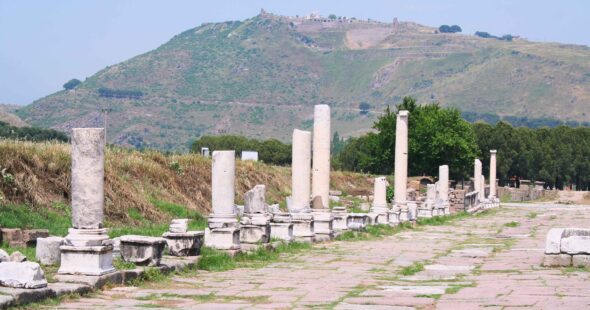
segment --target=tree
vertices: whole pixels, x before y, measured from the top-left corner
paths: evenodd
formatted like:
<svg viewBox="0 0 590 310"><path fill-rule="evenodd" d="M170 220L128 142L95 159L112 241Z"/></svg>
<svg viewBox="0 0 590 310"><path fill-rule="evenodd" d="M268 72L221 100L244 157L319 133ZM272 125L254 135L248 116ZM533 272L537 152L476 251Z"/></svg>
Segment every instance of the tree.
<svg viewBox="0 0 590 310"><path fill-rule="evenodd" d="M456 25L452 25L450 28L451 32L453 33L462 32L462 28L460 26Z"/></svg>
<svg viewBox="0 0 590 310"><path fill-rule="evenodd" d="M327 17L332 20L338 19L337 18L337 16L335 14L331 14Z"/></svg>
<svg viewBox="0 0 590 310"><path fill-rule="evenodd" d="M71 79L63 85L63 88L67 90L70 90L75 88L82 83L80 80L76 79Z"/></svg>
<svg viewBox="0 0 590 310"><path fill-rule="evenodd" d="M456 25L448 26L450 25L441 25L439 28L439 32L444 33L454 33L461 32L462 30L460 26Z"/></svg>
<svg viewBox="0 0 590 310"><path fill-rule="evenodd" d="M368 103L366 102L362 102L359 104L360 114L364 115L368 114L369 111L371 107L372 106Z"/></svg>
<svg viewBox="0 0 590 310"><path fill-rule="evenodd" d="M438 165L449 164L451 175L455 177L463 177L468 176L471 170L474 158L478 155L478 151L474 133L469 123L461 118L460 112L455 109L443 109L437 104L431 104L419 106L414 98L405 97L402 103L396 106L396 114L387 107L384 114L380 116L373 127L378 133L370 133L362 137L349 141L341 154L340 161L344 169L369 172L377 174L392 174L394 165L396 120L398 111L403 110L409 111L409 174L414 175L438 175Z"/></svg>

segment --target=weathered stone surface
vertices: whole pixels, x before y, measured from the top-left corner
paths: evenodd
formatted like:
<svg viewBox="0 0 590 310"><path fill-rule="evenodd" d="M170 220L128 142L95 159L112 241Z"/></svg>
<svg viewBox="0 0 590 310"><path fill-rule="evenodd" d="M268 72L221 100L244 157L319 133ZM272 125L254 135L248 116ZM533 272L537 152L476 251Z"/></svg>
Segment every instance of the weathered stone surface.
<svg viewBox="0 0 590 310"><path fill-rule="evenodd" d="M585 255L580 254L576 255L573 255L572 260L572 266L577 267L586 267L586 268L590 267L590 255Z"/></svg>
<svg viewBox="0 0 590 310"><path fill-rule="evenodd" d="M176 233L183 233L187 232L188 222L190 220L186 219L173 219L169 227L169 232Z"/></svg>
<svg viewBox="0 0 590 310"><path fill-rule="evenodd" d="M141 265L154 266L158 266L162 257L166 242L165 238L131 235L124 236L121 236L121 242L120 249L123 260Z"/></svg>
<svg viewBox="0 0 590 310"><path fill-rule="evenodd" d="M203 244L204 240L204 231L188 231L190 232L179 233L167 232L163 234L163 238L165 238L168 246L168 254L174 256L193 256L200 255L200 249Z"/></svg>
<svg viewBox="0 0 590 310"><path fill-rule="evenodd" d="M9 260L11 262L24 262L28 259L27 258L25 255L18 251L15 251L10 255Z"/></svg>
<svg viewBox="0 0 590 310"><path fill-rule="evenodd" d="M49 236L49 231L46 229L32 229L30 230L23 230L23 240L27 245L28 246L32 246L36 245L37 239L40 238L45 238Z"/></svg>
<svg viewBox="0 0 590 310"><path fill-rule="evenodd" d="M311 205L312 203L312 209L316 210L323 209L324 209L324 205L320 196L315 196L312 200Z"/></svg>
<svg viewBox="0 0 590 310"><path fill-rule="evenodd" d="M26 243L24 242L23 237L22 230L18 228L2 228L2 241L7 244L11 247L25 247Z"/></svg>
<svg viewBox="0 0 590 310"><path fill-rule="evenodd" d="M293 132L292 157L292 167L291 171L292 175L292 198L287 204L289 212L309 212L310 207L311 185L311 133L308 131L304 131L296 129Z"/></svg>
<svg viewBox="0 0 590 310"><path fill-rule="evenodd" d="M328 208L329 204L330 176L330 162L331 136L331 123L330 106L323 104L314 106L313 148L312 157L313 155L312 184L312 189L311 193L312 197L320 196L324 208Z"/></svg>
<svg viewBox="0 0 590 310"><path fill-rule="evenodd" d="M36 259L43 265L59 265L61 257L60 247L63 243L64 238L60 237L49 237L45 238L38 238L36 248Z"/></svg>
<svg viewBox="0 0 590 310"><path fill-rule="evenodd" d="M561 240L560 248L562 253L573 254L590 254L590 236L577 236L573 235L575 236L571 236L563 238Z"/></svg>
<svg viewBox="0 0 590 310"><path fill-rule="evenodd" d="M314 218L313 214L309 213L292 213L293 234L294 238L298 241L307 242L313 242L315 234L314 233Z"/></svg>
<svg viewBox="0 0 590 310"><path fill-rule="evenodd" d="M240 232L239 228L235 227L225 227L223 228L207 228L205 231L205 245L220 250L240 250Z"/></svg>
<svg viewBox="0 0 590 310"><path fill-rule="evenodd" d="M60 247L61 255L60 268L57 273L64 274L99 276L114 272L115 270L112 264L113 258L113 248L112 243L108 245L100 246L77 246L63 245Z"/></svg>
<svg viewBox="0 0 590 310"><path fill-rule="evenodd" d="M565 229L561 228L551 228L547 234L545 246L545 254L559 254L560 252L560 247L562 235Z"/></svg>
<svg viewBox="0 0 590 310"><path fill-rule="evenodd" d="M379 176L381 177L376 177L374 180L374 184L373 207L375 208L387 208L386 193L386 189L389 184L385 176Z"/></svg>
<svg viewBox="0 0 590 310"><path fill-rule="evenodd" d="M543 266L548 267L564 267L571 266L572 264L572 256L567 254L546 254L544 257L543 262Z"/></svg>
<svg viewBox="0 0 590 310"><path fill-rule="evenodd" d="M105 137L103 128L74 128L71 135L72 145L72 219L73 227L79 229L95 229L102 228L104 200L104 157Z"/></svg>
<svg viewBox="0 0 590 310"><path fill-rule="evenodd" d="M244 213L266 213L268 210L268 206L265 200L266 186L261 184L259 184L244 194Z"/></svg>
<svg viewBox="0 0 590 310"><path fill-rule="evenodd" d="M0 264L0 285L17 288L25 288L30 289L46 287L47 283L43 272L38 263L30 262L4 262Z"/></svg>
<svg viewBox="0 0 590 310"><path fill-rule="evenodd" d="M590 236L590 229L580 228L564 228L563 231L563 233L561 237L564 238L572 236Z"/></svg>
<svg viewBox="0 0 590 310"><path fill-rule="evenodd" d="M489 176L490 188L489 197L493 198L497 197L496 180L496 161L497 151L495 150L490 150L490 161Z"/></svg>
<svg viewBox="0 0 590 310"><path fill-rule="evenodd" d="M270 242L270 227L267 223L266 225L242 225L240 228L240 244L245 243L253 244L266 243Z"/></svg>
<svg viewBox="0 0 590 310"><path fill-rule="evenodd" d="M288 242L292 241L294 239L293 232L293 225L290 221L288 222L271 222L270 225L270 233L271 239L276 239L274 238Z"/></svg>

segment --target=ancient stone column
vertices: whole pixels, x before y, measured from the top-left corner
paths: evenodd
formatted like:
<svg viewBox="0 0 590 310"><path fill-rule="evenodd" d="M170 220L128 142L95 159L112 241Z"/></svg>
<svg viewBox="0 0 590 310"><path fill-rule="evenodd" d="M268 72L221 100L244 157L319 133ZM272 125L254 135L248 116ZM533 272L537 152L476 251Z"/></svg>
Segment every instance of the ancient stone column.
<svg viewBox="0 0 590 310"><path fill-rule="evenodd" d="M72 132L72 177L71 181L72 189L72 219L73 227L77 229L95 229L102 228L104 203L104 129L100 128L75 128Z"/></svg>
<svg viewBox="0 0 590 310"><path fill-rule="evenodd" d="M212 206L213 214L234 214L235 196L235 190L234 186L235 178L235 151L214 151L212 157Z"/></svg>
<svg viewBox="0 0 590 310"><path fill-rule="evenodd" d="M482 172L482 164L480 160L479 159L475 159L474 164L474 190L479 192L477 196L479 201L482 201L484 197L483 188L481 188L481 180L480 180Z"/></svg>
<svg viewBox="0 0 590 310"><path fill-rule="evenodd" d="M311 197L310 193L311 187L311 133L308 131L304 131L296 129L293 131L292 152L292 196L290 212L295 213L309 211Z"/></svg>
<svg viewBox="0 0 590 310"><path fill-rule="evenodd" d="M439 167L439 191L440 199L444 202L448 202L449 198L448 199L449 185L448 187L449 181L449 169L448 165L442 165L440 166Z"/></svg>
<svg viewBox="0 0 590 310"><path fill-rule="evenodd" d="M397 117L396 130L395 153L394 182L394 208L399 209L399 221L403 222L408 220L407 196L407 183L408 161L408 124L409 112L404 110L398 113Z"/></svg>
<svg viewBox="0 0 590 310"><path fill-rule="evenodd" d="M314 241L325 241L333 238L333 216L330 211L329 204L330 172L331 125L330 122L330 107L327 105L315 105L314 110L313 152L312 189L312 197L313 220Z"/></svg>
<svg viewBox="0 0 590 310"><path fill-rule="evenodd" d="M103 128L73 128L72 133L72 193L72 225L73 225L60 248L61 252L61 263L58 274L67 274L100 275L112 272L115 270L112 264L112 257L113 245L107 234L107 230L103 228L104 206L104 162L105 134Z"/></svg>
<svg viewBox="0 0 590 310"><path fill-rule="evenodd" d="M313 161L312 184L312 197L320 196L323 206L325 209L329 208L329 196L330 174L330 157L331 135L330 112L330 107L327 105L315 105L314 110L313 146Z"/></svg>
<svg viewBox="0 0 590 310"><path fill-rule="evenodd" d="M496 183L496 159L497 151L495 150L490 150L490 179L489 184L490 182L490 188L489 197L492 198L496 198L497 194Z"/></svg>
<svg viewBox="0 0 590 310"><path fill-rule="evenodd" d="M212 212L208 219L208 226L205 232L205 245L216 249L232 251L240 249L240 243L239 239L240 231L235 212L235 190L234 186L235 176L235 151L214 151L212 154Z"/></svg>
<svg viewBox="0 0 590 310"><path fill-rule="evenodd" d="M387 224L389 216L388 213L388 207L386 199L386 191L389 184L385 176L381 176L374 179L374 185L373 202L371 207L369 216L374 224Z"/></svg>
<svg viewBox="0 0 590 310"><path fill-rule="evenodd" d="M378 207L387 208L386 193L386 191L388 183L386 177L382 176L374 179L374 184L373 205L374 207Z"/></svg>

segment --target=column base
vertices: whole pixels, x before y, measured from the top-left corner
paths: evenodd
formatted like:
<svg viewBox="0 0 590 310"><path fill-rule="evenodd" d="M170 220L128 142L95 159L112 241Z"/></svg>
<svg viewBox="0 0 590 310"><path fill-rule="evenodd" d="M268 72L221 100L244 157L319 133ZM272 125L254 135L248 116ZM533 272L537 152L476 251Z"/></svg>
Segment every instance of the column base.
<svg viewBox="0 0 590 310"><path fill-rule="evenodd" d="M348 230L348 224L347 226L348 218L348 214L345 207L335 207L332 211L333 221L333 230L336 231L344 231Z"/></svg>
<svg viewBox="0 0 590 310"><path fill-rule="evenodd" d="M387 206L372 206L369 212L369 216L371 221L371 224L375 225L382 224L388 224L389 222L389 210Z"/></svg>
<svg viewBox="0 0 590 310"><path fill-rule="evenodd" d="M408 216L408 220L413 221L415 221L417 218L417 213L418 205L415 201L411 201L407 203Z"/></svg>
<svg viewBox="0 0 590 310"><path fill-rule="evenodd" d="M305 242L313 242L315 237L314 228L314 217L312 213L292 213L293 235L296 241Z"/></svg>
<svg viewBox="0 0 590 310"><path fill-rule="evenodd" d="M59 274L73 274L99 276L116 271L113 265L113 248L112 241L108 237L106 229L78 229L70 228L68 234L64 239L64 244L60 246L61 258L60 267L58 271Z"/></svg>
<svg viewBox="0 0 590 310"><path fill-rule="evenodd" d="M334 238L333 222L334 218L331 212L328 209L320 211L313 211L314 222L314 226L315 242L319 242L328 241Z"/></svg>
<svg viewBox="0 0 590 310"><path fill-rule="evenodd" d="M177 233L167 232L163 234L163 238L166 239L168 248L168 254L172 256L195 256L200 255L200 250L203 243L204 235L204 231L188 231L184 233Z"/></svg>
<svg viewBox="0 0 590 310"><path fill-rule="evenodd" d="M388 213L389 225L395 226L399 224L400 224L401 220L400 221L401 210L398 208L394 206Z"/></svg>
<svg viewBox="0 0 590 310"><path fill-rule="evenodd" d="M369 215L364 213L350 213L348 214L347 225L348 229L357 231L364 230L371 222L371 220ZM383 224L387 224L387 221L386 223Z"/></svg>
<svg viewBox="0 0 590 310"><path fill-rule="evenodd" d="M205 231L205 236L204 245L219 250L240 250L240 227L234 214L220 215L213 214L209 216L208 222L208 226Z"/></svg>

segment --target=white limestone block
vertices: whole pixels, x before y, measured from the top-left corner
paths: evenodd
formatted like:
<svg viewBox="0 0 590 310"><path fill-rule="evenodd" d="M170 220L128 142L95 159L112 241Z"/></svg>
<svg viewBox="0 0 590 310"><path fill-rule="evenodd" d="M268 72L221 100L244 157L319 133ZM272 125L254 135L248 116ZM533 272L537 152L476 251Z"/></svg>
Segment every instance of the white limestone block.
<svg viewBox="0 0 590 310"><path fill-rule="evenodd" d="M547 234L545 248L545 254L559 254L560 252L560 247L562 235L565 229L561 228L551 228Z"/></svg>
<svg viewBox="0 0 590 310"><path fill-rule="evenodd" d="M1 249L0 250L0 263L3 262L5 262L9 260L9 256L7 252Z"/></svg>
<svg viewBox="0 0 590 310"><path fill-rule="evenodd" d="M25 288L30 289L46 287L47 283L43 270L40 267L38 263L32 262L4 262L0 264L0 285L16 288Z"/></svg>
<svg viewBox="0 0 590 310"><path fill-rule="evenodd" d="M187 231L188 223L189 220L187 219L173 219L169 227L169 232L178 233L184 233Z"/></svg>
<svg viewBox="0 0 590 310"><path fill-rule="evenodd" d="M10 256L9 259L10 262L25 262L27 259L25 255L18 251L14 251Z"/></svg>
<svg viewBox="0 0 590 310"><path fill-rule="evenodd" d="M53 237L41 238L37 238L36 251L36 258L41 264L46 265L58 265L61 260L61 256L60 247L63 243L64 238L52 236Z"/></svg>
<svg viewBox="0 0 590 310"><path fill-rule="evenodd" d="M121 236L121 242L120 249L123 260L141 265L154 266L158 266L162 257L166 242L165 238L131 235L124 236Z"/></svg>
<svg viewBox="0 0 590 310"><path fill-rule="evenodd" d="M571 255L578 254L590 254L590 236L569 236L571 237L562 238L561 240L560 249L562 253L566 253Z"/></svg>

